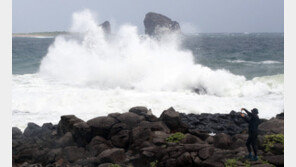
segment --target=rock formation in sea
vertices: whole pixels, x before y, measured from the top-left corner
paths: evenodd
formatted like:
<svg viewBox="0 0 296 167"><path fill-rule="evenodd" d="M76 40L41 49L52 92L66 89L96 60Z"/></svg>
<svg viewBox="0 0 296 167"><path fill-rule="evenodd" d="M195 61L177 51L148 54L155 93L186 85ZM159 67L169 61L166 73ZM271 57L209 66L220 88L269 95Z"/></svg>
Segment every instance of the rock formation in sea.
<svg viewBox="0 0 296 167"><path fill-rule="evenodd" d="M111 26L109 21L106 21L99 25L100 26L101 26L103 30L106 34L110 34L111 32Z"/></svg>
<svg viewBox="0 0 296 167"><path fill-rule="evenodd" d="M248 136L247 131L247 125L236 111L231 111L230 114L199 114L201 115L179 113L172 107L164 111L159 118L153 115L151 111L145 107L134 107L125 113L113 113L106 116L102 116L91 119L85 122L74 115L66 115L62 116L58 124L45 123L41 126L34 123L28 123L27 128L23 132L16 127L12 128L12 162L14 167L22 166L23 167L44 166L48 167L59 166L92 167L148 167L209 166L213 167L228 166L255 166L259 167L284 166L284 117L283 113L278 115L270 120L262 119L259 128L258 143L260 160L254 162L248 161L243 157L248 153L245 144Z"/></svg>
<svg viewBox="0 0 296 167"><path fill-rule="evenodd" d="M168 32L180 32L180 26L178 22L177 21L173 21L169 18L168 17L161 14L150 12L145 15L144 23L145 29L145 33L151 36L153 36L157 35L161 33Z"/></svg>

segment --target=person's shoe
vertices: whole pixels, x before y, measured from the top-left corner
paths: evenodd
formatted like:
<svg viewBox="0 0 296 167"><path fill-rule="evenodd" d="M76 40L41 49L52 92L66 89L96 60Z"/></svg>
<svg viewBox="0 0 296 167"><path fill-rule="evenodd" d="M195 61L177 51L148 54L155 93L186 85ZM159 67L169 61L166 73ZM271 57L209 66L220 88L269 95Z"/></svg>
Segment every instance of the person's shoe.
<svg viewBox="0 0 296 167"><path fill-rule="evenodd" d="M252 154L251 153L247 155L244 157L247 159L252 159Z"/></svg>
<svg viewBox="0 0 296 167"><path fill-rule="evenodd" d="M251 159L251 161L257 161L258 159L258 157L257 156L253 156Z"/></svg>

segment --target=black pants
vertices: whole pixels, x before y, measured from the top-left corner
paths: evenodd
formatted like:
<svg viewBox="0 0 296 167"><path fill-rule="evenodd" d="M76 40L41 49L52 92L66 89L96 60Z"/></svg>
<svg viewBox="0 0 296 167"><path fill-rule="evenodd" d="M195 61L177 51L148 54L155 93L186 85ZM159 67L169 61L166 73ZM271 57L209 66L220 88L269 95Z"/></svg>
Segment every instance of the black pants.
<svg viewBox="0 0 296 167"><path fill-rule="evenodd" d="M249 136L246 143L247 148L249 152L250 154L251 152L251 146L252 146L254 153L255 156L257 156L257 134L249 134Z"/></svg>

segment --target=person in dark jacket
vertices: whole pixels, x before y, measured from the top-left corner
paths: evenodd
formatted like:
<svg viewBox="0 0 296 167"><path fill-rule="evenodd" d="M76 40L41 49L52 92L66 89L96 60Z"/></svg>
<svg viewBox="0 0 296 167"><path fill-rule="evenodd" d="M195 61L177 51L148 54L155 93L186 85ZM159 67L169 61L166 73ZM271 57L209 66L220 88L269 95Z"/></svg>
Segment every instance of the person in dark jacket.
<svg viewBox="0 0 296 167"><path fill-rule="evenodd" d="M244 108L241 109L241 110L246 112L247 113L247 117L245 114L241 113L241 115L249 125L248 127L249 131L249 135L246 144L249 153L250 154L245 157L249 158L254 161L258 160L257 153L257 140L258 130L258 126L260 122L260 120L258 116L258 109L255 108L250 111L252 112L250 112ZM254 152L254 156L252 156L251 151L251 145L252 147Z"/></svg>

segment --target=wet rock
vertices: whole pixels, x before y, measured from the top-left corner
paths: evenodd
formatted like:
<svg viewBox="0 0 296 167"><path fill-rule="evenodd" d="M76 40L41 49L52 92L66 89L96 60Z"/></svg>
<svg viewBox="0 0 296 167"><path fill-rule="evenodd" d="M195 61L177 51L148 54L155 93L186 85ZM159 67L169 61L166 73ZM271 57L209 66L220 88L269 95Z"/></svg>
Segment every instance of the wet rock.
<svg viewBox="0 0 296 167"><path fill-rule="evenodd" d="M63 150L63 154L66 160L70 162L71 163L72 163L79 159L85 158L87 155L86 156L84 148L75 146L67 146L69 147L65 147Z"/></svg>
<svg viewBox="0 0 296 167"><path fill-rule="evenodd" d="M202 132L203 134L208 133L225 133L231 135L239 134L248 129L248 125L237 112L232 111L230 114L208 114L204 113L197 115L199 114L186 114L180 113L181 120L189 129L189 133L190 131L194 134L194 130ZM197 136L201 138L203 138L201 136ZM205 139L207 137L205 136L204 136Z"/></svg>
<svg viewBox="0 0 296 167"><path fill-rule="evenodd" d="M40 126L34 123L30 122L30 124L29 122L25 130L24 131L23 135L27 137L33 137L37 136L41 133L42 129Z"/></svg>
<svg viewBox="0 0 296 167"><path fill-rule="evenodd" d="M274 165L278 167L284 166L284 155L272 155L270 156L263 156L262 159L269 162L269 163Z"/></svg>
<svg viewBox="0 0 296 167"><path fill-rule="evenodd" d="M198 153L198 155L202 160L206 160L207 159L211 156L212 156L214 152L214 148L212 147L205 147L201 149L200 149Z"/></svg>
<svg viewBox="0 0 296 167"><path fill-rule="evenodd" d="M203 140L206 140L209 136L210 135L206 132L201 131L196 129L190 129L189 132L190 133L193 135L197 136L198 137Z"/></svg>
<svg viewBox="0 0 296 167"><path fill-rule="evenodd" d="M134 107L129 110L129 112L131 112L141 116L144 116L146 121L152 121L150 122L156 121L158 120L156 116L153 115L151 110L149 110L145 107L141 106L136 106L138 107Z"/></svg>
<svg viewBox="0 0 296 167"><path fill-rule="evenodd" d="M126 157L126 156L123 149L113 148L112 149L108 149L99 154L99 156L98 157L101 163L120 163L125 161Z"/></svg>
<svg viewBox="0 0 296 167"><path fill-rule="evenodd" d="M12 130L12 139L16 139L21 138L23 134L22 133L22 132L19 128L15 127L13 127Z"/></svg>
<svg viewBox="0 0 296 167"><path fill-rule="evenodd" d="M117 147L122 148L127 148L129 146L130 138L130 130L123 130L119 132L115 135L111 137L112 144Z"/></svg>
<svg viewBox="0 0 296 167"><path fill-rule="evenodd" d="M58 128L58 133L59 135L63 135L68 132L71 132L72 129L74 124L79 122L83 122L84 121L78 118L74 115L63 115L65 116L61 116L61 120L59 121Z"/></svg>
<svg viewBox="0 0 296 167"><path fill-rule="evenodd" d="M92 156L96 156L98 155L105 150L112 148L110 143L105 139L103 137L97 136L93 138L90 143L86 146L87 150L89 150L89 151Z"/></svg>
<svg viewBox="0 0 296 167"><path fill-rule="evenodd" d="M113 125L119 122L115 119L111 117L107 117L103 116L105 117L99 117L92 119L88 121L87 122L87 123L90 127L91 128L92 136L101 136L107 138L109 135L110 130Z"/></svg>
<svg viewBox="0 0 296 167"><path fill-rule="evenodd" d="M141 125L132 129L132 147L136 149L142 148L145 143L145 141L151 141L152 139L152 132L149 126L149 124L139 124Z"/></svg>
<svg viewBox="0 0 296 167"><path fill-rule="evenodd" d="M72 135L72 134L71 132L67 132L66 134L56 141L56 147L60 147L73 146L75 145Z"/></svg>
<svg viewBox="0 0 296 167"><path fill-rule="evenodd" d="M218 134L214 136L214 146L218 148L227 149L229 149L232 143L231 137L229 135L222 133L220 134Z"/></svg>
<svg viewBox="0 0 296 167"><path fill-rule="evenodd" d="M183 123L181 122L181 118L179 113L174 110L175 109L171 107L171 108L168 109L164 111L163 112L160 117L160 120L164 122L169 128L172 132L183 132L183 133L187 131L187 129Z"/></svg>
<svg viewBox="0 0 296 167"><path fill-rule="evenodd" d="M128 113L124 113L118 116L117 119L122 123L126 124L130 129L137 126L141 121L144 121L144 117L131 112L126 112Z"/></svg>
<svg viewBox="0 0 296 167"><path fill-rule="evenodd" d="M158 35L161 33L168 32L179 32L180 30L180 26L178 22L174 21L173 21L169 18L163 15L156 13L150 12L145 15L144 23L145 29L145 33L151 36Z"/></svg>
<svg viewBox="0 0 296 167"><path fill-rule="evenodd" d="M180 156L177 158L176 162L177 166L186 166L192 164L192 159L190 153L186 152L184 153Z"/></svg>
<svg viewBox="0 0 296 167"><path fill-rule="evenodd" d="M273 119L266 121L262 123L258 126L258 129L265 134L284 134L284 120L280 119L277 119L273 118Z"/></svg>
<svg viewBox="0 0 296 167"><path fill-rule="evenodd" d="M204 143L204 141L203 141L197 137L193 135L189 134L184 135L186 136L179 142L186 144L202 143Z"/></svg>
<svg viewBox="0 0 296 167"><path fill-rule="evenodd" d="M276 115L277 120L278 119L280 119L284 120L284 112L281 113Z"/></svg>
<svg viewBox="0 0 296 167"><path fill-rule="evenodd" d="M78 146L82 147L83 145L83 147L89 143L91 139L92 136L91 132L91 128L90 127L86 122L82 121L83 122L78 122L74 124L73 123L73 127L71 131L71 132L73 135L73 137Z"/></svg>
<svg viewBox="0 0 296 167"><path fill-rule="evenodd" d="M107 34L110 34L111 32L111 26L109 21L106 21L104 22L98 26L102 27L103 31Z"/></svg>

